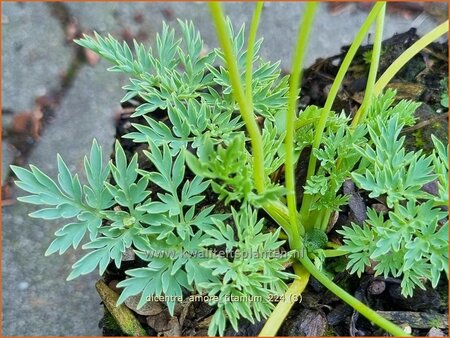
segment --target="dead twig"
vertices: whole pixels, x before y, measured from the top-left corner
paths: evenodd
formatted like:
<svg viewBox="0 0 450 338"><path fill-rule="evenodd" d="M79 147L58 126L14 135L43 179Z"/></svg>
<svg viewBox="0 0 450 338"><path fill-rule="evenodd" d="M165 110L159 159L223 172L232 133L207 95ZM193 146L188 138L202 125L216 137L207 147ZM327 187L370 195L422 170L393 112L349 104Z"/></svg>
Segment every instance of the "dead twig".
<svg viewBox="0 0 450 338"><path fill-rule="evenodd" d="M448 111L446 112L441 114L435 117L431 118L427 120L422 121L411 127L403 129L401 133L403 133L401 134L407 133L423 128L440 120L442 120L448 118Z"/></svg>
<svg viewBox="0 0 450 338"><path fill-rule="evenodd" d="M103 280L99 280L95 285L98 292L103 302L108 310L114 318L117 323L121 329L126 335L133 336L147 336L146 332L130 310L123 304L116 306L118 298L118 294L115 292L104 283Z"/></svg>

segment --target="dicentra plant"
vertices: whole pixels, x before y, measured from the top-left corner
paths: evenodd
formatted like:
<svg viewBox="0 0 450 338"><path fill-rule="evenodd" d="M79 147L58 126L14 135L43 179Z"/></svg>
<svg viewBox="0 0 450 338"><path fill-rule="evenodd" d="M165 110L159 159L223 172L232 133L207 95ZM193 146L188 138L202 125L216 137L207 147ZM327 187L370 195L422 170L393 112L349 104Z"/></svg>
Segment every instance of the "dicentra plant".
<svg viewBox="0 0 450 338"><path fill-rule="evenodd" d="M216 308L208 333L223 335L228 321L236 331L241 317L251 321L269 318L260 335L274 335L293 304L285 299L276 306L270 301L276 296L301 294L311 275L373 322L394 335L407 335L404 331L379 315L335 284L325 272L327 258L348 255L348 270L359 275L369 266L379 275L401 278L403 295L411 297L416 287L436 286L443 271L448 275L447 234L448 149L446 144L434 137L435 151L431 154L405 150L402 127L414 125L417 104L409 101L396 102L394 90L382 90L401 67L428 44L448 30L446 22L413 44L376 82L383 30L385 3L375 4L343 60L324 107L311 106L297 112L302 63L316 6L315 2L306 4L305 19L300 23L291 75L280 78L280 63L265 62L258 54L263 39L255 40L263 3L257 3L245 48L244 26L235 31L230 21L225 20L220 3L210 3L221 49L205 52L203 43L192 23L178 21L182 39L176 38L175 31L164 24L154 50L134 41L134 50L110 36L85 36L75 42L113 63L110 71L126 73L130 78L122 103L136 97L141 103L131 117L140 119L124 137L148 146L140 163L137 154L127 154L117 140L113 160L104 164L102 150L95 140L84 164L86 183L82 184L77 174L72 173L58 154L59 173L56 182L31 164L30 170L13 166L17 185L30 194L18 200L45 207L29 215L47 220L62 218L72 220L58 231L46 254L62 253L86 240L82 248L88 253L74 264L69 280L97 269L101 276L112 261L119 269L125 250L134 250L143 266L125 271L128 277L117 285L122 290L117 304L134 295L141 295L138 307L142 307L149 297L164 295L169 312L173 314L176 301L190 293L207 294ZM352 59L375 20L375 35L366 92L361 108L354 116L332 111L333 102ZM364 225L349 224L338 231L343 237L343 246L331 245L326 238L330 217L349 201L340 188L348 178L373 198L385 198L388 210L385 214L369 208ZM294 171L305 148L311 148L303 200L296 200ZM434 183L439 194L426 193L422 186ZM166 112L167 119L159 120L151 114L157 110Z"/></svg>

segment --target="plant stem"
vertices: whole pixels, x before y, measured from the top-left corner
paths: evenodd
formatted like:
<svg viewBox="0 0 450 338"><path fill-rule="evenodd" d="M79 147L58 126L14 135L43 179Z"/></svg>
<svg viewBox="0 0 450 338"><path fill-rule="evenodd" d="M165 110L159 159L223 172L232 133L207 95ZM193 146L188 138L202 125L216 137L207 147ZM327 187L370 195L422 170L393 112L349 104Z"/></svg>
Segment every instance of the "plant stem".
<svg viewBox="0 0 450 338"><path fill-rule="evenodd" d="M303 127L307 125L315 123L318 119L318 117L315 117L313 118L302 120L298 118L295 122L295 129L298 129Z"/></svg>
<svg viewBox="0 0 450 338"><path fill-rule="evenodd" d="M427 46L434 41L447 32L448 30L449 21L447 21L438 26L431 31L426 34L407 49L393 62L378 80L375 85L374 90L374 95L379 95L385 87L399 71L402 67Z"/></svg>
<svg viewBox="0 0 450 338"><path fill-rule="evenodd" d="M251 107L253 107L252 79L252 70L253 62L254 46L256 39L256 35L260 20L260 18L263 7L264 2L261 1L256 3L254 11L250 28L247 46L246 65L245 81L246 85L245 87L246 91L247 99Z"/></svg>
<svg viewBox="0 0 450 338"><path fill-rule="evenodd" d="M338 249L342 246L338 244L333 242L328 242L326 246L326 247L334 249Z"/></svg>
<svg viewBox="0 0 450 338"><path fill-rule="evenodd" d="M265 182L264 159L262 139L260 132L253 113L253 108L244 93L237 64L236 57L234 54L229 33L227 29L221 5L219 2L210 2L209 4L214 22L216 27L218 39L222 47L228 69L234 96L238 103L249 134L252 147L253 163L253 170L255 185L259 194L265 193ZM286 206L279 201L272 201L264 204L263 208L285 231L289 239L289 244L292 249L299 250L303 247L297 228L289 223L289 214Z"/></svg>
<svg viewBox="0 0 450 338"><path fill-rule="evenodd" d="M301 257L299 259L302 264L309 272L313 276L328 289L369 320L388 332L396 336L410 336L402 330L402 329L383 317L360 301L349 294L328 278L312 263L308 257Z"/></svg>
<svg viewBox="0 0 450 338"><path fill-rule="evenodd" d="M257 191L261 194L265 192L263 147L261 135L253 113L253 108L246 98L242 85L236 60L220 3L212 2L209 4L216 27L218 38L224 53L235 98L238 103L251 140L252 150L254 161L254 178ZM305 269L331 291L370 320L392 334L406 336L405 332L350 295L334 283L315 267L308 257L301 254L299 260ZM315 138L315 149L320 144L323 131L333 102L346 71L357 49L374 18L380 9L381 4L377 3L370 13L345 58L331 89L326 105L325 113L322 112ZM291 231L297 227L292 227L289 221L289 214L286 207L279 201L267 203L264 207L271 217L283 227L288 235L291 249L300 250L302 246L302 238ZM312 168L315 168L315 160ZM309 214L309 205L307 209Z"/></svg>
<svg viewBox="0 0 450 338"><path fill-rule="evenodd" d="M290 286L269 317L266 322L259 334L260 337L272 337L276 335L284 320L288 314L293 305L302 299L300 297L308 283L310 274L301 264L295 263L294 266L294 270L299 278L296 278Z"/></svg>
<svg viewBox="0 0 450 338"><path fill-rule="evenodd" d="M216 29L218 39L223 51L229 73L231 83L233 90L233 94L239 106L242 117L246 125L247 130L249 134L252 148L253 162L253 174L256 188L259 194L265 193L265 182L264 159L262 137L253 112L253 108L246 98L241 81L236 58L232 45L228 30L226 26L225 19L220 2L210 2L209 4Z"/></svg>
<svg viewBox="0 0 450 338"><path fill-rule="evenodd" d="M320 218L321 216L321 222L320 229L325 232L326 232L329 222L332 211L328 209L324 209L326 210L320 212L319 215Z"/></svg>
<svg viewBox="0 0 450 338"><path fill-rule="evenodd" d="M325 104L316 127L312 149L307 171L306 180L308 180L315 172L317 160L313 152L320 146L323 134L332 106L342 82L351 62L369 29L381 9L384 5L384 2L380 2L375 4L353 41L340 67L329 93ZM311 228L311 225L306 223L305 220L307 220L312 201L312 195L304 194L300 214L302 222L306 228Z"/></svg>
<svg viewBox="0 0 450 338"><path fill-rule="evenodd" d="M302 248L302 239L298 231L293 231L293 227L289 221L289 213L288 209L284 204L279 201L271 201L264 204L263 208L275 222L281 226L288 236L289 246L292 249L300 251ZM294 224L300 224L300 222L297 218L297 222ZM302 229L304 228L300 227Z"/></svg>
<svg viewBox="0 0 450 338"><path fill-rule="evenodd" d="M379 95L385 87L400 70L401 68L430 43L437 39L448 31L448 21L440 25L425 35L401 54L391 65L373 86L372 90L372 94L367 93L367 87L363 102L363 103L355 115L355 117L352 122L352 127L355 127L357 124L362 122L366 113L368 106L364 105L365 100L369 105L369 97L371 99ZM381 53L381 33L380 33L383 20L380 16L384 16L384 9L378 16L373 53L371 63L371 72L374 61L374 55L377 47ZM339 167L341 161L339 159L336 167ZM376 64L378 65L378 60Z"/></svg>
<svg viewBox="0 0 450 338"><path fill-rule="evenodd" d="M348 254L348 251L337 249L327 249L329 250L324 250L323 252L325 256L325 257L330 258L335 257L339 257Z"/></svg>
<svg viewBox="0 0 450 338"><path fill-rule="evenodd" d="M348 293L337 285L318 269L315 266L306 255L300 255L299 260L309 273L312 275L322 284L328 289L367 318L391 334L399 336L408 336L403 330L388 320L384 318ZM271 203L269 215L276 214L278 219L276 223L283 224L286 232L286 224L289 223L287 211L279 208L279 206ZM335 249L337 250L326 250L328 253L327 257L340 256L343 250ZM290 242L290 247L293 249L297 249L301 254L302 241L299 242L297 248ZM279 307L289 306L285 304ZM284 209L287 208L283 205Z"/></svg>
<svg viewBox="0 0 450 338"><path fill-rule="evenodd" d="M286 116L286 126L285 147L286 151L285 160L285 183L287 191L287 201L289 212L290 223L295 237L295 231L300 231L303 235L304 229L297 222L297 213L295 187L294 152L294 130L295 126L293 122L296 120L296 108L299 88L301 81L302 71L302 67L307 44L317 5L315 2L309 2L306 6L303 21L299 26L296 46L292 61L292 69L290 77L290 85L288 101L288 106Z"/></svg>
<svg viewBox="0 0 450 338"><path fill-rule="evenodd" d="M369 73L366 87L363 101L360 107L354 117L350 126L355 127L359 123L363 121L367 110L374 96L373 93L377 75L378 71L379 63L381 52L383 36L385 13L386 8L386 4L384 4L378 15L376 24L374 41L372 53L371 62Z"/></svg>
<svg viewBox="0 0 450 338"><path fill-rule="evenodd" d="M355 128L360 123L364 120L367 110L370 106L371 102L374 97L373 92L377 76L381 51L383 35L386 4L384 4L378 14L376 24L374 42L372 52L371 63L367 82L363 101L355 115L351 123L351 128ZM320 210L320 215L323 215L321 230L326 231L331 214L331 210ZM342 163L342 159L338 157L336 165L336 171L338 171Z"/></svg>
<svg viewBox="0 0 450 338"><path fill-rule="evenodd" d="M98 280L95 285L97 291L103 303L111 314L114 319L125 335L132 336L147 336L147 333L136 318L132 311L127 307L123 304L117 306L117 303L119 296L118 294L107 286L103 280Z"/></svg>

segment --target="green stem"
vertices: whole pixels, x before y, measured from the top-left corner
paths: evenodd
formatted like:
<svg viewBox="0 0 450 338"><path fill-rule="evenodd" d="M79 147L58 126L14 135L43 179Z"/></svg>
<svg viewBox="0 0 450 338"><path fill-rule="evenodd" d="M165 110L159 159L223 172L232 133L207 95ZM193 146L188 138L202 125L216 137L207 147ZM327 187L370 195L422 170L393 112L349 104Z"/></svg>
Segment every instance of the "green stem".
<svg viewBox="0 0 450 338"><path fill-rule="evenodd" d="M448 20L446 22L440 25L425 35L401 54L391 65L373 86L372 97L375 97L379 95L385 87L400 70L403 66L428 45L448 31ZM352 128L362 121L364 116L361 118L357 118L361 114L365 115L366 109L362 105L357 112L353 121L352 122ZM382 38L375 36L374 50L375 52L375 47L379 42L381 50L381 41L377 42ZM365 101L368 96L367 90L364 99ZM377 21L377 29L380 29L378 24ZM339 160L337 166L341 165ZM374 61L372 56L372 65Z"/></svg>
<svg viewBox="0 0 450 338"><path fill-rule="evenodd" d="M284 204L279 201L271 201L264 204L263 208L275 222L281 226L288 236L289 248L300 251L302 248L302 241L300 236L298 232L293 231L293 227L289 221L289 213L288 209ZM298 219L295 224L301 224Z"/></svg>
<svg viewBox="0 0 450 338"><path fill-rule="evenodd" d="M251 140L254 163L254 178L256 187L259 194L264 193L265 189L264 172L264 162L262 142L262 138L253 113L253 109L247 100L240 79L236 58L233 51L230 38L227 30L222 10L220 3L212 2L209 4L216 27L218 38L223 50L225 59L227 64L234 95L238 103ZM406 336L406 334L399 328L379 315L343 290L326 277L323 273L319 271L309 259L300 255L299 260L308 271L327 288L369 319L384 329L393 334ZM302 246L301 237L295 235L292 231L294 227L290 226L289 218L289 214L286 207L279 201L266 204L264 208L285 230L288 235L290 247L296 250L300 250ZM333 95L336 96L339 86L353 56L362 40L362 33L357 35L361 37L361 39L350 57L353 44L343 63L337 77L332 87L334 91ZM318 144L320 144L321 138L321 134L325 126L323 121L326 122L334 97L328 104L328 113L320 115L319 125L323 124L320 135ZM379 10L380 4L376 4L370 14L367 21L373 20L371 18L372 13Z"/></svg>
<svg viewBox="0 0 450 338"><path fill-rule="evenodd" d="M328 278L312 263L308 257L300 257L299 259L302 264L310 273L314 277L329 290L369 320L388 332L396 336L410 336L406 333L402 329L383 317L360 301L349 294Z"/></svg>
<svg viewBox="0 0 450 338"><path fill-rule="evenodd" d="M358 49L367 33L382 7L385 5L381 1L380 3L376 3L358 32L341 65L328 95L324 108L321 113L320 118L317 124L313 142L312 149L307 171L306 180L308 180L315 172L317 160L312 152L320 146L323 134L332 106L345 75ZM311 224L306 224L305 221L308 217L313 195L304 194L300 214L305 227L311 228Z"/></svg>
<svg viewBox="0 0 450 338"><path fill-rule="evenodd" d="M354 127L359 123L363 121L366 114L367 107L369 107L374 95L373 94L376 78L378 71L380 57L381 53L383 34L386 5L384 4L377 17L372 55L370 68L366 87L363 101L360 107L355 115L353 120L351 126Z"/></svg>
<svg viewBox="0 0 450 338"><path fill-rule="evenodd" d="M321 283L332 292L357 311L383 329L392 334L398 336L407 336L407 334L399 327L387 320L358 300L349 294L338 286L319 270L315 266L307 256L300 255L299 260L309 273L312 275ZM277 218L276 220L280 225L284 224L283 228L287 231L286 229L289 229L288 222L288 214L284 205L282 209L278 204L271 203L263 208L269 213L270 217L275 214ZM327 257L340 256L343 250L335 249L337 250L324 250L328 252ZM293 249L301 250L302 242L292 243L290 242L290 247ZM281 304L280 308L288 307L290 304ZM285 312L286 310L278 309L277 312ZM329 246L336 246L331 243L328 243ZM282 318L278 315L274 315L279 319Z"/></svg>
<svg viewBox="0 0 450 338"><path fill-rule="evenodd" d="M320 229L325 232L327 230L331 214L332 214L332 211L328 209L324 210L326 211L320 212L321 217L322 217Z"/></svg>
<svg viewBox="0 0 450 338"><path fill-rule="evenodd" d="M326 247L336 249L338 249L342 246L338 244L333 242L328 242L326 246Z"/></svg>
<svg viewBox="0 0 450 338"><path fill-rule="evenodd" d="M355 115L351 123L351 128L355 128L360 123L364 120L367 111L374 96L373 92L377 76L381 52L383 35L386 4L384 4L377 17L372 55L368 78L363 101ZM319 212L323 216L321 230L326 231L331 215L331 210L324 209ZM336 164L336 171L339 171L343 160L339 157Z"/></svg>
<svg viewBox="0 0 450 338"><path fill-rule="evenodd" d="M253 62L254 46L256 39L256 35L260 20L260 18L263 7L264 2L261 1L256 3L254 11L250 28L248 41L247 46L246 65L246 69L245 78L247 99L250 104L253 108L252 80L252 70Z"/></svg>
<svg viewBox="0 0 450 338"><path fill-rule="evenodd" d="M253 160L253 168L255 185L259 195L265 192L265 178L263 149L262 138L253 113L253 108L248 101L242 86L237 64L236 57L234 54L229 35L225 22L223 11L220 3L216 2L210 2L209 4L214 22L216 27L218 39L222 47L228 69L234 96L238 103L251 140ZM301 250L302 244L297 228L292 226L289 221L289 214L286 206L279 201L273 201L267 203L263 206L264 210L283 228L288 236L290 247L297 250Z"/></svg>
<svg viewBox="0 0 450 338"><path fill-rule="evenodd" d="M313 117L315 118L305 119L299 119L301 118L296 119L295 124L295 129L299 129L307 125L315 123L319 118L317 117Z"/></svg>
<svg viewBox="0 0 450 338"><path fill-rule="evenodd" d="M348 254L348 251L337 249L327 249L329 250L324 250L323 252L325 256L325 257L329 258L342 256Z"/></svg>
<svg viewBox="0 0 450 338"><path fill-rule="evenodd" d="M434 41L447 32L448 30L449 21L447 21L438 26L417 41L400 55L388 68L378 80L375 85L374 92L375 96L379 95L386 86L399 71L402 67L427 46Z"/></svg>
<svg viewBox="0 0 450 338"><path fill-rule="evenodd" d="M294 165L295 161L294 150L294 122L296 119L296 108L299 88L301 81L303 60L306 52L306 48L317 5L315 2L309 2L306 6L303 22L299 26L296 46L292 61L292 69L290 77L290 85L288 101L288 107L286 115L286 128L285 147L286 151L285 160L285 183L287 191L287 201L289 212L289 217L294 237L299 235L294 233L299 231L303 234L304 230L297 222L297 213L295 187L295 174Z"/></svg>
<svg viewBox="0 0 450 338"><path fill-rule="evenodd" d="M293 305L297 302L301 301L301 295L308 283L310 274L303 266L297 263L298 264L294 264L294 270L298 277L298 278L293 281L289 288L274 309L259 334L259 337L272 337L276 335L284 320L289 313Z"/></svg>
<svg viewBox="0 0 450 338"><path fill-rule="evenodd" d="M253 108L246 98L241 81L236 58L229 35L221 5L219 2L210 2L209 4L214 22L216 27L217 35L218 39L223 51L230 78L231 83L233 90L233 94L239 106L242 117L246 125L247 130L249 134L252 148L253 162L253 172L256 189L262 195L265 191L265 182L264 159L262 137L253 112Z"/></svg>

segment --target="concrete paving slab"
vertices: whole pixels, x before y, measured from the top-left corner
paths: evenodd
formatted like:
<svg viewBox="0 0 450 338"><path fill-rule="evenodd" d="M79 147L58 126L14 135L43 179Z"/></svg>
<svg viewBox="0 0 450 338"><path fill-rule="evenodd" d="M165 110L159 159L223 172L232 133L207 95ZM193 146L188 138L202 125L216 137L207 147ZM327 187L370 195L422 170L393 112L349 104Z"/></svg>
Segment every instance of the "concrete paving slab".
<svg viewBox="0 0 450 338"><path fill-rule="evenodd" d="M161 30L163 20L175 27L177 18L193 20L206 44L211 48L218 47L214 29L207 4L202 2L157 2L101 3L78 2L66 4L85 30L91 29L104 33L110 33L118 39L129 33L145 41L154 41L155 34ZM282 60L282 65L286 70L290 68L292 51L295 42L299 21L302 17L304 3L278 2L276 3L266 3L262 14L259 35L265 38L261 51L262 57L272 61ZM361 11L345 11L338 15L331 15L326 8L326 3L320 3L312 30L309 49L305 61L306 66L311 65L318 58L325 58L339 53L343 45L350 44L368 13ZM424 15L415 22L398 15L387 15L384 37L389 37L396 33L403 32L414 26L418 27L419 34L426 32L436 25L429 16ZM225 3L224 8L226 13L231 19L234 25L240 26L244 21L248 27L250 23L255 3ZM367 42L372 42L368 37Z"/></svg>
<svg viewBox="0 0 450 338"><path fill-rule="evenodd" d="M3 141L5 142L2 142L2 185L8 176L9 170L9 166L12 162L14 159L14 153L9 144L7 141Z"/></svg>
<svg viewBox="0 0 450 338"><path fill-rule="evenodd" d="M57 20L52 17L45 3L10 2L2 4L2 108L18 112L31 109L37 96L44 95L60 84L59 73L67 68L71 59L71 48L66 44L64 33Z"/></svg>
<svg viewBox="0 0 450 338"><path fill-rule="evenodd" d="M102 316L102 310L94 285L99 276L94 273L71 282L65 280L73 263L81 257L80 252L73 252L59 256L44 257L44 252L54 237L54 232L64 224L58 221L43 221L30 218L26 215L35 210L33 206L17 203L12 206L3 208L3 255L2 259L3 271L3 335L97 335L102 334L97 325ZM60 153L70 168L81 172L83 156L89 151L94 136L104 148L105 161L110 157L114 136L114 114L120 107L118 103L122 95L121 82L125 79L104 71L105 64L101 63L94 67L86 67L81 70L58 111L54 120L46 129L42 138L30 156L29 162L37 166L50 176L57 178L56 154ZM105 86L104 83L114 83L114 86ZM15 194L23 194L15 189Z"/></svg>

